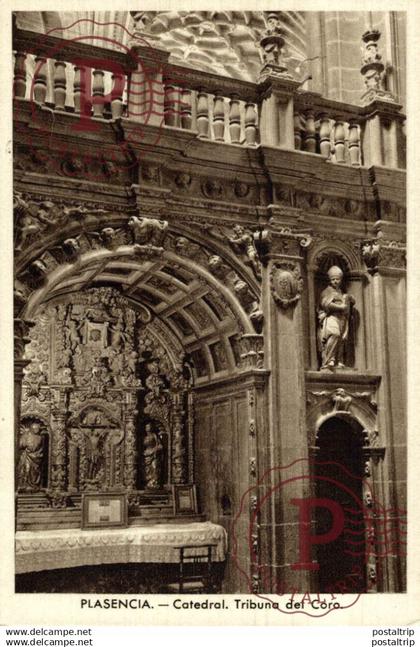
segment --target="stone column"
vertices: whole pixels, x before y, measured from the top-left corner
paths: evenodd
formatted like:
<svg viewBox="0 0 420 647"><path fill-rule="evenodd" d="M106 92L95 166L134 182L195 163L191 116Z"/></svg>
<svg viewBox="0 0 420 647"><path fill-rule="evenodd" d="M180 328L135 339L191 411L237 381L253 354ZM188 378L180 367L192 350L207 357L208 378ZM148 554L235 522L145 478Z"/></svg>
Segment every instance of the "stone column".
<svg viewBox="0 0 420 647"><path fill-rule="evenodd" d="M14 447L15 455L15 490L17 493L17 471L19 456L19 440L20 428L21 406L21 396L23 376L25 367L29 365L30 361L23 358L25 346L30 340L28 336L29 329L34 324L16 317L14 320L14 415L15 437Z"/></svg>
<svg viewBox="0 0 420 647"><path fill-rule="evenodd" d="M387 510L394 510L392 524L398 533L400 529L406 530L404 515L401 511L406 510L406 436L407 432L406 409L406 361L405 332L406 301L405 288L405 248L401 242L382 240L375 245L375 256L370 255L368 259L371 278L366 290L372 323L370 330L370 348L373 365L371 369L382 376L377 398L378 410L378 440L385 448L385 457L373 475L373 485L375 490L381 492L382 504ZM378 583L382 591L403 591L405 586L405 560L402 554L398 555L392 549L386 559L383 581Z"/></svg>
<svg viewBox="0 0 420 647"><path fill-rule="evenodd" d="M186 441L183 422L184 413L182 403L182 392L172 395L173 406L171 420L172 418L172 435L171 439L172 447L172 482L176 484L186 483L187 469Z"/></svg>
<svg viewBox="0 0 420 647"><path fill-rule="evenodd" d="M287 467L287 478L292 476L293 480L285 487L278 488L272 496L272 590L283 582L289 591L292 587L303 592L311 590L312 573L308 570L293 570L292 565L299 561L299 540L298 509L290 500L309 497L309 482L298 475L308 474L308 445L306 427L302 308L300 298L303 284L302 277L302 247L298 236L288 235L287 256L282 245L282 237L273 231L273 240L267 266L263 271L263 305L265 324L264 332L267 367L271 372L269 387L269 404L270 464L276 468L287 466L296 461L300 461L291 469ZM281 472L272 471L272 488L281 481Z"/></svg>
<svg viewBox="0 0 420 647"><path fill-rule="evenodd" d="M61 405L59 408L54 408L51 413L51 433L50 437L51 447L50 453L51 459L51 475L50 482L52 490L57 490L61 492L67 491L67 444L66 431L67 409Z"/></svg>
<svg viewBox="0 0 420 647"><path fill-rule="evenodd" d="M137 475L137 448L136 427L137 415L138 411L130 404L125 410L124 419L125 441L124 464L125 483L127 490L131 491L136 489Z"/></svg>

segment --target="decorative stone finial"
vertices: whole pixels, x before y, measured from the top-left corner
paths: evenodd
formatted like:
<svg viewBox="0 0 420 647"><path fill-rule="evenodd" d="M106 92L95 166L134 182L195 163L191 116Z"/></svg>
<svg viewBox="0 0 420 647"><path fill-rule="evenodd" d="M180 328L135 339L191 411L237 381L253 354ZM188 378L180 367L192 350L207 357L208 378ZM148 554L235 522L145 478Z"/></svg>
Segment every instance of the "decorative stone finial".
<svg viewBox="0 0 420 647"><path fill-rule="evenodd" d="M263 51L263 55L264 65L261 71L261 74L269 72L279 75L290 77L288 73L287 66L284 61L283 56L283 47L285 42L283 29L281 28L279 15L274 12L269 12L267 19L267 27L260 40L260 45Z"/></svg>
<svg viewBox="0 0 420 647"><path fill-rule="evenodd" d="M393 97L388 91L384 90L383 83L383 75L385 67L378 49L378 44L381 34L379 30L372 29L365 32L362 36L363 44L361 48L362 52L362 62L360 71L363 76L366 87L366 91L362 97L363 103L369 103L378 98L383 100L394 101Z"/></svg>

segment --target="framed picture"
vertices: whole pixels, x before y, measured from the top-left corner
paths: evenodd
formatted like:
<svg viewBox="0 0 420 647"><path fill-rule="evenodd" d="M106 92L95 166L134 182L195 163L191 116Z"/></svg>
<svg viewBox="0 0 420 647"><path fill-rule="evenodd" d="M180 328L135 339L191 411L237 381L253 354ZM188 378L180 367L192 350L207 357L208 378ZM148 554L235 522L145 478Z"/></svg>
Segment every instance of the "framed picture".
<svg viewBox="0 0 420 647"><path fill-rule="evenodd" d="M196 486L189 484L187 485L173 485L174 514L193 514L197 513L197 509Z"/></svg>
<svg viewBox="0 0 420 647"><path fill-rule="evenodd" d="M90 493L82 495L82 529L103 528L115 528L120 527L122 528L127 526L127 498L125 493Z"/></svg>

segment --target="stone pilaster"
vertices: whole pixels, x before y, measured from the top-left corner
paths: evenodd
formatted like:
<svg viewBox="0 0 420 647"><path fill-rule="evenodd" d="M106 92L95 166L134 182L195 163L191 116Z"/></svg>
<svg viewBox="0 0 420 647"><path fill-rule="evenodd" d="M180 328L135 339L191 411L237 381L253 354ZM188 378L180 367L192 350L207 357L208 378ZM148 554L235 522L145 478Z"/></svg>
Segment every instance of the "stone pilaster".
<svg viewBox="0 0 420 647"><path fill-rule="evenodd" d="M291 569L291 565L299 561L298 544L299 540L298 509L289 502L294 498L306 498L310 489L307 480L298 478L300 474L307 473L308 446L306 431L302 309L300 297L303 285L302 274L302 246L298 236L288 235L288 245L282 245L282 235L273 232L273 240L266 267L263 272L263 305L265 320L264 332L266 365L271 372L269 387L269 421L270 463L273 467L271 487L275 488L281 480L280 469L296 461L303 461L296 464L291 481L287 487L279 487L273 492L271 505L273 546L272 553L271 586L272 590L285 584L289 591L292 587L302 592L311 590L311 571ZM288 251L284 253L285 246Z"/></svg>
<svg viewBox="0 0 420 647"><path fill-rule="evenodd" d="M371 275L366 291L370 327L368 337L370 346L369 351L374 371L382 376L377 398L378 408L378 430L381 441L386 450L384 459L375 466L372 476L372 484L385 509L389 510L390 522L398 538L404 538L400 531L405 531L406 489L406 416L405 395L406 391L405 302L405 252L404 245L398 241L375 240L367 243L362 249L363 256ZM383 566L378 574L378 587L384 591L405 590L405 571L404 546L394 547L383 560Z"/></svg>

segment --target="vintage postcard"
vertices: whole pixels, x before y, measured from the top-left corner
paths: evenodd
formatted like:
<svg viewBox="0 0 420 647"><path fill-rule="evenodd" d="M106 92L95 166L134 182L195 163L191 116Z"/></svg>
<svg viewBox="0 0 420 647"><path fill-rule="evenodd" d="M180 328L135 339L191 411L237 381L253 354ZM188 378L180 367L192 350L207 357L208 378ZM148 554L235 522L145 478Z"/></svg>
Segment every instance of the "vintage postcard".
<svg viewBox="0 0 420 647"><path fill-rule="evenodd" d="M415 386L418 278L415 168L410 163L407 194L407 146L416 136L411 94L416 84L412 33L419 3L355 2L345 9L315 2L217 5L150 2L141 7L131 2L26 2L2 5L2 154L5 159L2 239L4 362L1 465L2 523L1 624L63 625L210 624L411 625L419 618L416 481L420 458L416 440Z"/></svg>

